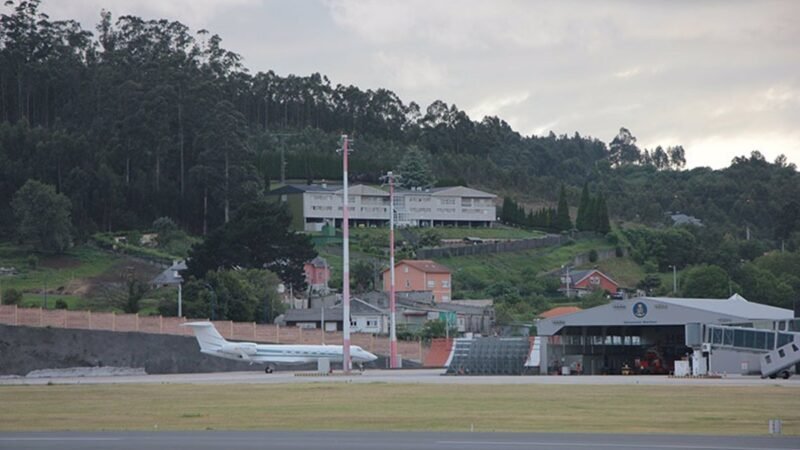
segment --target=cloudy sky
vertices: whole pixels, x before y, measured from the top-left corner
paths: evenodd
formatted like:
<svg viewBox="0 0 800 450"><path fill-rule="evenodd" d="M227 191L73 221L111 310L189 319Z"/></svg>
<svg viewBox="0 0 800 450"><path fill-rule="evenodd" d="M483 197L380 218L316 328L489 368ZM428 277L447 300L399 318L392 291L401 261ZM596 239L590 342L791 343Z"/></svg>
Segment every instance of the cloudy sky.
<svg viewBox="0 0 800 450"><path fill-rule="evenodd" d="M242 55L251 72L272 70L281 75L318 72L328 76L333 83L354 84L363 89L384 87L396 92L406 103L413 101L425 107L437 98L466 110L475 121L486 115L498 115L523 134L582 133L608 142L622 125L630 129L642 147L682 144L686 149L689 166L727 167L733 157L758 149L771 160L781 153L800 164L800 1L597 1L342 0L45 0L42 8L54 18L74 18L92 30L103 7L117 16L126 14L179 20L196 30L202 28L221 35L225 47Z"/></svg>

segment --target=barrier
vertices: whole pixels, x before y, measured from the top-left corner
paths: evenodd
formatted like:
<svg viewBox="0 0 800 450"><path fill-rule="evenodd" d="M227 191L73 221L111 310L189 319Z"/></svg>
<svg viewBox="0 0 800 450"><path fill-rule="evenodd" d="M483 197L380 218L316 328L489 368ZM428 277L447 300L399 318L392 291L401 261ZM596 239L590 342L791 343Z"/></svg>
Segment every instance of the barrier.
<svg viewBox="0 0 800 450"><path fill-rule="evenodd" d="M192 320L208 320L157 316L140 316L136 314L122 314L102 312L61 310L48 310L40 308L21 308L15 305L0 305L0 324L20 326L99 330L119 332L136 332L192 336L190 328L179 326L183 323ZM292 344L322 344L337 345L342 342L342 333L338 331L332 332L324 332L320 329L308 329L250 322L214 321L215 326L222 336L228 339L269 343ZM373 353L385 355L389 353L390 345L388 337L354 332L351 336L351 343ZM398 353L407 359L423 362L429 349L418 341L398 341Z"/></svg>

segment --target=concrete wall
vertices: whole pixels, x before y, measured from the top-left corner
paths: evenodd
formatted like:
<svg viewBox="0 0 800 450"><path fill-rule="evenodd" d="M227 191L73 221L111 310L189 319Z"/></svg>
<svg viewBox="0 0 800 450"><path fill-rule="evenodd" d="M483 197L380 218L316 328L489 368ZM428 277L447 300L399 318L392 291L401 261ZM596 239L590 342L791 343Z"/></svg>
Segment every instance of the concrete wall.
<svg viewBox="0 0 800 450"><path fill-rule="evenodd" d="M254 370L263 370L263 366L216 358L200 353L198 344L193 337L187 337L144 333L48 328L0 325L0 375L24 375L33 370L78 367L92 367L103 366L144 368L147 373L181 373Z"/></svg>

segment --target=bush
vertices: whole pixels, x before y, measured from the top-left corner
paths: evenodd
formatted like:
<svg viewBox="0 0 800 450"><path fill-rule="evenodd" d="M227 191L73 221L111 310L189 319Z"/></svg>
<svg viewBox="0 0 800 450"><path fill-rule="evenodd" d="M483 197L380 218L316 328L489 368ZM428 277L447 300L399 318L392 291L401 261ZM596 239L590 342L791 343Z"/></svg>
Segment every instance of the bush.
<svg viewBox="0 0 800 450"><path fill-rule="evenodd" d="M68 305L67 302L62 299L58 299L55 303L55 309L68 309Z"/></svg>
<svg viewBox="0 0 800 450"><path fill-rule="evenodd" d="M2 298L2 304L7 305L17 305L21 302L23 297L21 292L13 288L9 288L3 291Z"/></svg>
<svg viewBox="0 0 800 450"><path fill-rule="evenodd" d="M26 262L29 268L33 270L37 269L39 261L37 256L33 255L29 255L27 258Z"/></svg>
<svg viewBox="0 0 800 450"><path fill-rule="evenodd" d="M615 256L619 258L623 257L624 255L624 251L622 247L620 246L616 246L615 251Z"/></svg>
<svg viewBox="0 0 800 450"><path fill-rule="evenodd" d="M605 237L607 242L613 245L617 245L619 242L619 236L614 232L609 232Z"/></svg>
<svg viewBox="0 0 800 450"><path fill-rule="evenodd" d="M593 263L597 262L598 258L598 253L595 249L591 249L588 256L591 263Z"/></svg>

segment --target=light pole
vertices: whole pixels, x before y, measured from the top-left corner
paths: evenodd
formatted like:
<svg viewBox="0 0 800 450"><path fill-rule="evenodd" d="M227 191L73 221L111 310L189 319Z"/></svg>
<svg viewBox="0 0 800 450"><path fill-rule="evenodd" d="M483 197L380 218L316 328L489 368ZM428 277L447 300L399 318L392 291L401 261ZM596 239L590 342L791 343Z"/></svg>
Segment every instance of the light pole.
<svg viewBox="0 0 800 450"><path fill-rule="evenodd" d="M397 351L396 322L396 299L395 276L395 252L394 219L395 215L394 200L394 183L395 177L392 171L389 171L386 176L389 182L390 202L390 295L390 368L398 368Z"/></svg>
<svg viewBox="0 0 800 450"><path fill-rule="evenodd" d="M570 266L568 265L562 265L562 269L566 269L566 275L565 279L566 289L566 297L569 298L570 296L570 280L571 282L570 275Z"/></svg>
<svg viewBox="0 0 800 450"><path fill-rule="evenodd" d="M342 152L343 162L343 200L342 219L343 241L343 285L342 289L343 299L343 369L346 374L350 373L351 364L350 351L350 302L349 269L349 205L348 182L348 136L343 134L341 138L342 146L338 151Z"/></svg>
<svg viewBox="0 0 800 450"><path fill-rule="evenodd" d="M676 265L671 265L667 267L669 267L673 269L673 294L677 294L677 270Z"/></svg>
<svg viewBox="0 0 800 450"><path fill-rule="evenodd" d="M211 318L213 322L216 318L216 293L213 287L208 283L204 283L204 286L211 292L212 296Z"/></svg>

